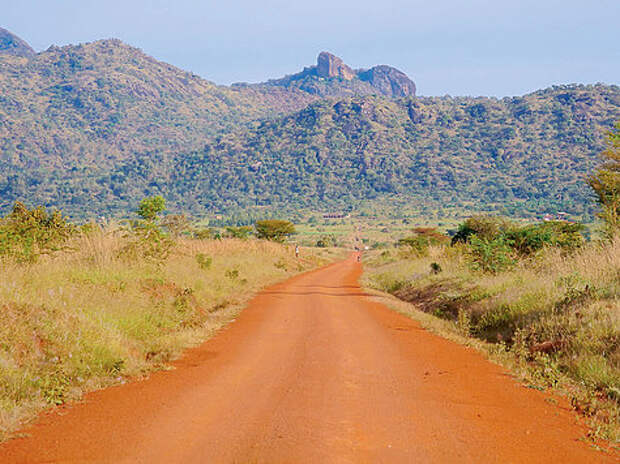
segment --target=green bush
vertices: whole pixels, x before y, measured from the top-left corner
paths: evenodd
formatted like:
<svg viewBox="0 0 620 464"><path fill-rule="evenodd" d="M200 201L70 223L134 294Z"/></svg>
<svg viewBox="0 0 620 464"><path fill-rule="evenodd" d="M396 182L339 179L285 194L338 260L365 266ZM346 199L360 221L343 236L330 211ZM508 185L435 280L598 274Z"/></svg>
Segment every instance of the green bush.
<svg viewBox="0 0 620 464"><path fill-rule="evenodd" d="M56 210L48 213L43 205L29 210L22 202L16 202L11 212L5 217L0 220L0 257L12 259L18 262L35 262L40 255L53 253L64 248L68 239L77 232L77 228L68 222L67 218L63 216L61 212Z"/></svg>
<svg viewBox="0 0 620 464"><path fill-rule="evenodd" d="M210 268L212 264L212 258L202 253L198 253L196 256L196 260L198 265L201 269L206 270Z"/></svg>
<svg viewBox="0 0 620 464"><path fill-rule="evenodd" d="M513 225L508 221L501 218L491 216L477 215L467 219L464 223L460 225L456 233L451 240L451 244L454 245L458 243L468 243L471 236L476 235L479 239L491 240L510 228Z"/></svg>
<svg viewBox="0 0 620 464"><path fill-rule="evenodd" d="M331 246L335 246L336 242L336 240L334 236L328 235L329 236L324 236L319 239L316 243L316 247L322 248L326 248Z"/></svg>
<svg viewBox="0 0 620 464"><path fill-rule="evenodd" d="M552 221L513 229L505 233L506 238L510 241L512 247L519 255L524 256L532 255L545 247L558 247L569 251L580 247L586 242L582 232L585 228L581 223L571 223L559 221Z"/></svg>
<svg viewBox="0 0 620 464"><path fill-rule="evenodd" d="M487 273L496 274L509 268L514 265L515 261L511 244L505 237L501 235L492 239L484 238L480 238L476 235L472 235L469 240L469 248L467 252L468 261L472 269Z"/></svg>
<svg viewBox="0 0 620 464"><path fill-rule="evenodd" d="M250 226L241 226L237 227L226 227L226 234L228 237L242 239L246 239L251 236L253 232L253 228Z"/></svg>
<svg viewBox="0 0 620 464"><path fill-rule="evenodd" d="M220 238L219 234L217 230L213 228L202 228L198 229L194 229L190 234L195 238L199 240L206 240Z"/></svg>

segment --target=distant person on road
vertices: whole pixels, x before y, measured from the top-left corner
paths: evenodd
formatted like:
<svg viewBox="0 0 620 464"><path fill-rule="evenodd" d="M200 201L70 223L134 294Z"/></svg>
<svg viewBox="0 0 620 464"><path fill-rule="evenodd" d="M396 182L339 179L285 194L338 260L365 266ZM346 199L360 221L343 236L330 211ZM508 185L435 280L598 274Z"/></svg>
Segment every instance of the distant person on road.
<svg viewBox="0 0 620 464"><path fill-rule="evenodd" d="M299 247L297 243L295 246L295 257L298 258L299 256Z"/></svg>

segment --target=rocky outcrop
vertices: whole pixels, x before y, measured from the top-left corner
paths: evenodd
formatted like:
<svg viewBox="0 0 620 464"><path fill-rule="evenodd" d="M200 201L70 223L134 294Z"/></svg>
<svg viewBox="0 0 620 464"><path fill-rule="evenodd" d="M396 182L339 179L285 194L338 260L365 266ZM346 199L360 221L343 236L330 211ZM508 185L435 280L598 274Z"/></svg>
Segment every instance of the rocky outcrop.
<svg viewBox="0 0 620 464"><path fill-rule="evenodd" d="M25 41L5 29L0 28L0 54L7 54L29 58L35 55L36 53Z"/></svg>
<svg viewBox="0 0 620 464"><path fill-rule="evenodd" d="M385 95L399 97L414 96L416 92L416 87L414 82L404 73L392 67L384 65L380 65L359 73L358 76L361 80L369 82L375 88Z"/></svg>
<svg viewBox="0 0 620 464"><path fill-rule="evenodd" d="M316 65L304 68L301 72L279 79L271 80L263 84L257 84L258 87L268 86L270 87L277 86L289 89L297 89L315 96L324 97L328 96L339 97L344 97L374 95L382 95L390 97L404 97L415 96L416 87L413 81L404 73L392 67L383 65L374 67L370 69L354 70L345 64L342 59L328 52L321 52L318 57Z"/></svg>
<svg viewBox="0 0 620 464"><path fill-rule="evenodd" d="M327 52L321 52L318 57L317 62L316 71L318 76L324 78L341 78L347 80L352 80L356 75L354 71L349 67L338 57Z"/></svg>

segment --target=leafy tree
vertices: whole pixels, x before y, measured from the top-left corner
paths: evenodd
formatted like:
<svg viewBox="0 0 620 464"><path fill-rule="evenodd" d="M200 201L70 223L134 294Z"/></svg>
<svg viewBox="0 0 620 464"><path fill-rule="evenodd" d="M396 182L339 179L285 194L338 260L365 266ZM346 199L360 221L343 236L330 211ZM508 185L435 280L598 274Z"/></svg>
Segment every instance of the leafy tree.
<svg viewBox="0 0 620 464"><path fill-rule="evenodd" d="M255 226L256 230L256 234L258 238L281 242L284 241L284 237L295 233L295 229L294 224L289 221L283 220L262 220L256 222Z"/></svg>
<svg viewBox="0 0 620 464"><path fill-rule="evenodd" d="M166 203L163 197L158 195L158 196L147 197L142 200L139 205L138 209L136 213L145 221L153 222L157 219L159 214L166 210Z"/></svg>
<svg viewBox="0 0 620 464"><path fill-rule="evenodd" d="M159 214L165 210L165 200L160 196L153 197L148 197L142 200L136 213L141 219L130 222L130 226L128 230L129 243L121 250L121 256L130 259L134 259L139 256L160 263L164 261L169 255L175 242L162 230L162 222Z"/></svg>
<svg viewBox="0 0 620 464"><path fill-rule="evenodd" d="M620 227L620 120L616 125L615 130L610 132L608 140L608 148L602 154L605 161L595 174L588 179L588 183L594 191L596 198L602 209L599 215L605 222L607 235L612 236L616 235Z"/></svg>

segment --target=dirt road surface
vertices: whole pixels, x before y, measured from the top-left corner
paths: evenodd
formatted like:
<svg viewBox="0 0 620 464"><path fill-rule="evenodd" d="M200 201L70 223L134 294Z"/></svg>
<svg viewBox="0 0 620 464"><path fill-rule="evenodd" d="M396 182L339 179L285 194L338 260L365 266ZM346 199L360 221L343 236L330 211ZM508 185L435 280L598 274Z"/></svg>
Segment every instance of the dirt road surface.
<svg viewBox="0 0 620 464"><path fill-rule="evenodd" d="M80 462L145 463L494 463L578 463L615 462L613 458L595 450L579 439L585 434L573 412L552 403L545 394L520 385L507 374L474 351L426 332L415 322L367 298L356 283L362 270L354 258L280 283L257 296L239 318L211 340L190 351L168 371L156 373L148 379L89 394L82 403L67 406L41 417L37 424L25 431L28 435L0 446L0 463Z"/></svg>

